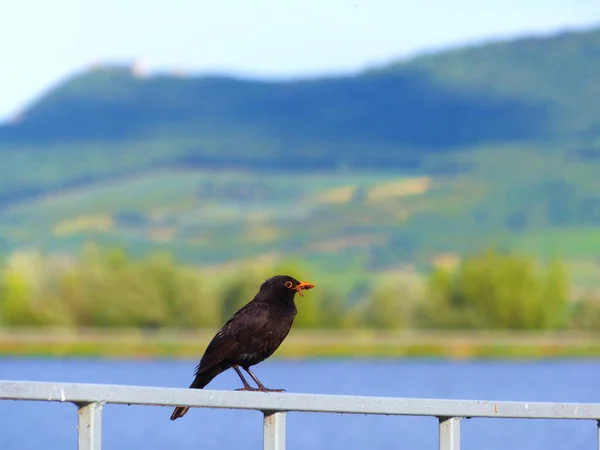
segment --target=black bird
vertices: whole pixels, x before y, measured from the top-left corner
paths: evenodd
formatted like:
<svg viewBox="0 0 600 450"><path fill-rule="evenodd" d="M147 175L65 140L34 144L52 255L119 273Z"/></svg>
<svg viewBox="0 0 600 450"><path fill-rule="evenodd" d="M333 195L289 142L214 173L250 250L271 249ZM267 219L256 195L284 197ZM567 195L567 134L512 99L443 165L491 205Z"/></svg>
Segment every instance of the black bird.
<svg viewBox="0 0 600 450"><path fill-rule="evenodd" d="M315 287L312 283L299 281L288 275L278 275L266 280L261 286L254 299L241 308L217 333L207 347L195 371L195 378L189 388L202 389L215 377L224 371L233 367L245 387L236 390L244 391L281 392L283 389L267 389L249 368L266 359L274 353L289 333L297 311L294 301L295 293L303 295L303 291ZM183 417L190 407L176 407L171 416L171 420ZM256 383L258 388L251 387L242 374L240 367L244 369Z"/></svg>

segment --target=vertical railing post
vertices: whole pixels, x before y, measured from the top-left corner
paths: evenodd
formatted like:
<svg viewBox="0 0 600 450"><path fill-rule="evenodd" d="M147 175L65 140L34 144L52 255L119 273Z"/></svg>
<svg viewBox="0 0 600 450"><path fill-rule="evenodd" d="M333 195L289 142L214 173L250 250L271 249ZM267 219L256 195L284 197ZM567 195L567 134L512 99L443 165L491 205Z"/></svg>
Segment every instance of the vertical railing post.
<svg viewBox="0 0 600 450"><path fill-rule="evenodd" d="M460 450L460 417L439 417L439 450Z"/></svg>
<svg viewBox="0 0 600 450"><path fill-rule="evenodd" d="M285 450L286 444L286 412L274 412L264 411L264 450Z"/></svg>
<svg viewBox="0 0 600 450"><path fill-rule="evenodd" d="M81 404L77 405L79 409L78 410L78 450L101 450L101 438L102 410L103 404L94 402L95 403Z"/></svg>
<svg viewBox="0 0 600 450"><path fill-rule="evenodd" d="M600 450L600 420L597 420L597 441L598 449Z"/></svg>

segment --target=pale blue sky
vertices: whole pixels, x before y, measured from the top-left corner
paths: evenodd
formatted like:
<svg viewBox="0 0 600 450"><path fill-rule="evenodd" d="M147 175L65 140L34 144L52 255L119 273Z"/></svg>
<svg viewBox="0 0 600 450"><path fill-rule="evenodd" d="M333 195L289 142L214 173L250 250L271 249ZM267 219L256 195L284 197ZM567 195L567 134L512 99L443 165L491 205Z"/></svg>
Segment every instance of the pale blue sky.
<svg viewBox="0 0 600 450"><path fill-rule="evenodd" d="M549 33L568 27L585 27L600 23L600 0L297 0L44 0L7 0L3 5L0 21L0 121L15 113L29 101L68 75L99 61L142 60L151 69L183 69L198 73L214 72L240 74L256 77L296 77L355 71L367 66L429 50L455 46L466 43L525 34Z"/></svg>

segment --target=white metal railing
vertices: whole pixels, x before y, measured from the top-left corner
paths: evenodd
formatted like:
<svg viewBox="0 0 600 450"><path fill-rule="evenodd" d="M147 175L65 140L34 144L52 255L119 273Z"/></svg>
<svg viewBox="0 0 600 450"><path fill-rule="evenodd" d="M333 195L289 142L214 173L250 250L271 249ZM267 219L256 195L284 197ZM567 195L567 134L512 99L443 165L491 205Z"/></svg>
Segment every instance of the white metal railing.
<svg viewBox="0 0 600 450"><path fill-rule="evenodd" d="M286 413L290 411L307 412L421 416L437 417L439 421L439 449L444 450L460 450L460 422L462 418L509 418L594 420L598 428L600 417L600 404L584 403L577 404L536 402L532 403L465 400L397 398L278 393L223 391L112 385L14 381L0 381L0 400L18 400L68 402L78 405L78 449L83 450L101 450L101 438L102 410L104 404L123 404L165 406L188 406L192 407L257 410L264 413L264 450L284 450L286 437Z"/></svg>

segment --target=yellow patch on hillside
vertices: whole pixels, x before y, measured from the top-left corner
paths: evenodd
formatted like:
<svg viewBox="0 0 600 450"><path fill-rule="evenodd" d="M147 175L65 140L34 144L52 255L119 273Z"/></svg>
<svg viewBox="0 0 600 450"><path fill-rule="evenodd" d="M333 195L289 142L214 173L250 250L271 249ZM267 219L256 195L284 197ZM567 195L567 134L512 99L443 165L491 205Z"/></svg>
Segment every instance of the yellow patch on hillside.
<svg viewBox="0 0 600 450"><path fill-rule="evenodd" d="M368 247L372 245L385 243L385 239L380 236L374 235L356 235L354 236L349 236L314 242L310 244L306 247L306 250L311 251L334 252L340 251L348 248L359 247Z"/></svg>
<svg viewBox="0 0 600 450"><path fill-rule="evenodd" d="M172 240L177 230L175 227L160 227L152 229L148 233L148 238L155 242L167 242Z"/></svg>
<svg viewBox="0 0 600 450"><path fill-rule="evenodd" d="M109 215L90 215L88 216L82 216L72 219L65 220L55 225L53 229L54 236L64 236L91 231L108 231L113 227L114 223L113 218Z"/></svg>
<svg viewBox="0 0 600 450"><path fill-rule="evenodd" d="M378 184L369 190L367 194L367 199L370 201L376 201L385 200L391 198L422 194L430 189L432 182L429 177L420 177L416 178L412 178Z"/></svg>
<svg viewBox="0 0 600 450"><path fill-rule="evenodd" d="M255 211L257 212L252 212L247 215L247 222L251 224L262 223L263 223L267 221L271 218L271 216L268 212L260 211Z"/></svg>
<svg viewBox="0 0 600 450"><path fill-rule="evenodd" d="M256 225L249 228L247 232L245 233L244 238L251 241L256 242L264 243L268 242L272 242L280 236L280 232L277 228L270 226L266 225L260 226Z"/></svg>
<svg viewBox="0 0 600 450"><path fill-rule="evenodd" d="M447 253L435 255L432 259L432 263L435 267L443 269L450 270L454 269L460 262L460 258L459 254Z"/></svg>
<svg viewBox="0 0 600 450"><path fill-rule="evenodd" d="M316 200L319 202L324 203L340 204L349 202L353 197L357 189L357 186L341 186L343 187L334 188L318 193Z"/></svg>

